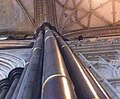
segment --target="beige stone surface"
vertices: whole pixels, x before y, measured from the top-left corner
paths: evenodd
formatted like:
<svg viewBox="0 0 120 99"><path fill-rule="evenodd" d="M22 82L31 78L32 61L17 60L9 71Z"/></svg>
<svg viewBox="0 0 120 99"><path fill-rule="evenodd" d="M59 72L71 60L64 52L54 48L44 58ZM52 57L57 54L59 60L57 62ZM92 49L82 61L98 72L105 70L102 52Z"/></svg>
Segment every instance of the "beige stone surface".
<svg viewBox="0 0 120 99"><path fill-rule="evenodd" d="M56 4L56 11L57 15L58 29L62 31L61 32L65 33L68 32L80 29L85 29L95 28L104 27L115 26L120 25L120 0L55 0Z"/></svg>
<svg viewBox="0 0 120 99"><path fill-rule="evenodd" d="M0 0L0 29L10 29L18 31L31 31L33 30L31 25L28 19L19 6L16 1L17 0ZM33 13L34 8L33 10L29 7L33 7L32 4L33 6L33 2L29 2L28 12L30 10L32 13L29 14L33 17L34 14ZM28 3L27 2L29 1L24 0L24 2Z"/></svg>

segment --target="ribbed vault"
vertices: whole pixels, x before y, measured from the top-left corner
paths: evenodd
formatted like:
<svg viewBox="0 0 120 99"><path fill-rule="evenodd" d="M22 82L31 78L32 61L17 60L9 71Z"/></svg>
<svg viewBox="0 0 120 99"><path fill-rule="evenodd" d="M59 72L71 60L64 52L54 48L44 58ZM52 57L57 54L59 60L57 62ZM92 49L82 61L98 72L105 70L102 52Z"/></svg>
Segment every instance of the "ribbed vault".
<svg viewBox="0 0 120 99"><path fill-rule="evenodd" d="M32 35L35 31L42 23L47 22L48 22L57 27L60 33L66 36L66 34L68 34L72 32L74 36L74 31L79 31L79 33L79 34L84 35L80 33L81 30L86 30L97 29L102 28L111 27L115 28L115 27L119 28L120 20L120 14L119 12L120 4L119 0L33 0L27 1L29 0L1 0L0 4L1 8L0 13L0 29L6 30L8 31L12 30L17 31L29 31L30 35L32 32Z"/></svg>
<svg viewBox="0 0 120 99"><path fill-rule="evenodd" d="M119 26L120 20L119 10L120 4L119 0L56 0L56 8L57 16L58 26L59 30L63 33L75 30L82 29L87 29L99 27L112 27Z"/></svg>

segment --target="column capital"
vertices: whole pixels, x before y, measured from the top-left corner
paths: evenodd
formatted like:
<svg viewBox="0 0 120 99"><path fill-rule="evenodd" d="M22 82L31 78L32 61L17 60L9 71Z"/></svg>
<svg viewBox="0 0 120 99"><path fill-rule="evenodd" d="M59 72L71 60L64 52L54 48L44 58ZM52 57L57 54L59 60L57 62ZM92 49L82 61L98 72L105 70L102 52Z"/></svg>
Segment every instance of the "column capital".
<svg viewBox="0 0 120 99"><path fill-rule="evenodd" d="M20 68L16 68L11 71L10 72L8 76L8 78L11 84L14 80L14 79L19 78L20 78L21 74L22 74L23 68L19 67Z"/></svg>
<svg viewBox="0 0 120 99"><path fill-rule="evenodd" d="M10 85L9 79L7 78L6 78L0 81L0 92L5 89L9 89Z"/></svg>
<svg viewBox="0 0 120 99"><path fill-rule="evenodd" d="M44 31L45 27L49 27L51 30L51 26L50 23L46 22L44 23L37 29L37 33L39 33L40 30Z"/></svg>

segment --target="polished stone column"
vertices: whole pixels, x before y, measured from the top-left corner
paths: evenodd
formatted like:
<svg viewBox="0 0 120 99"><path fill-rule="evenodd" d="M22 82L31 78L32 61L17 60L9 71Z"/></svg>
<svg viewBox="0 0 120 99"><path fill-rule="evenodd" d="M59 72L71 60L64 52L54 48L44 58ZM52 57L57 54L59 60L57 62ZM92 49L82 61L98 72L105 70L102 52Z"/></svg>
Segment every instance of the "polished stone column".
<svg viewBox="0 0 120 99"><path fill-rule="evenodd" d="M10 82L11 85L10 88L5 97L5 99L11 99L13 94L14 94L14 92L18 83L23 70L23 68L16 68L12 70L9 74L8 78Z"/></svg>
<svg viewBox="0 0 120 99"><path fill-rule="evenodd" d="M58 47L57 42L52 32L48 26L49 26L49 25L45 27L45 31L44 48L44 59L43 72L43 76L42 93L42 99L77 99L76 96L75 92L74 91L74 87L71 80L70 79L66 69L66 67L62 58L60 51Z"/></svg>
<svg viewBox="0 0 120 99"><path fill-rule="evenodd" d="M73 53L69 47L66 43L62 38L62 37L59 36L57 32L53 31L56 38L58 42L60 50L61 50L62 54L64 60L68 71L71 78L73 82L75 87L75 91L78 98L79 99L111 99L107 92L102 87L99 82L95 79L91 72L86 67L86 65L81 62L78 57L74 54Z"/></svg>
<svg viewBox="0 0 120 99"><path fill-rule="evenodd" d="M27 63L23 71L18 83L12 97L12 99L16 99L17 96L20 88L21 86L21 84L23 80L24 76L26 72L27 67L29 63Z"/></svg>
<svg viewBox="0 0 120 99"><path fill-rule="evenodd" d="M23 80L21 84L21 85L20 89L16 98L11 98L14 99L40 99L40 90L41 90L40 86L42 79L41 80L42 70L42 65L43 49L43 32L41 31L39 31L38 37L34 44L31 57L29 63L29 64L24 75Z"/></svg>
<svg viewBox="0 0 120 99"><path fill-rule="evenodd" d="M0 81L0 99L4 99L9 89L10 85L9 79L7 78Z"/></svg>

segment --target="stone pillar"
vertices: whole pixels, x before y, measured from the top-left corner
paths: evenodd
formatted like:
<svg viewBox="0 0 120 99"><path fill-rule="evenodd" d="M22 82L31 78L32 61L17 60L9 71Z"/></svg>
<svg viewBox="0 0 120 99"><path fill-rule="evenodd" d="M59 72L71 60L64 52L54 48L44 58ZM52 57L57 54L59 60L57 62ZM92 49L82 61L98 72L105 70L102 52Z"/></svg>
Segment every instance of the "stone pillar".
<svg viewBox="0 0 120 99"><path fill-rule="evenodd" d="M34 0L34 4L35 18L35 25L37 29L40 25L42 25L43 21L44 21L43 12L42 4L42 0Z"/></svg>
<svg viewBox="0 0 120 99"><path fill-rule="evenodd" d="M7 78L0 81L0 99L4 99L9 89L10 85L9 80Z"/></svg>
<svg viewBox="0 0 120 99"><path fill-rule="evenodd" d="M41 25L45 22L49 22L51 24L55 26L56 24L57 26L56 12L55 4L55 0L36 0L34 1L35 9L34 7L35 13L35 22L36 28L40 27L40 25Z"/></svg>
<svg viewBox="0 0 120 99"><path fill-rule="evenodd" d="M42 91L42 95L41 99L77 99L76 96L75 91L74 93L74 88L72 83L67 72L66 67L62 58L60 51L58 47L57 42L52 32L49 27L45 27L45 32L44 49L44 57L43 74L43 78Z"/></svg>
<svg viewBox="0 0 120 99"><path fill-rule="evenodd" d="M53 26L57 26L57 18L56 11L55 0L48 0L48 18L49 16L48 20L49 18L49 23Z"/></svg>
<svg viewBox="0 0 120 99"><path fill-rule="evenodd" d="M91 74L86 67L86 65L81 62L83 61L80 61L78 57L74 54L73 53L69 47L66 43L62 38L62 37L59 36L57 32L53 31L56 38L58 42L59 46L60 49L64 60L68 71L71 78L73 82L75 87L75 91L78 98L79 99L111 99L107 92L103 89L102 87L96 79L97 82L96 83L94 78L93 79L93 74L91 77ZM101 87L102 89L101 91Z"/></svg>
<svg viewBox="0 0 120 99"><path fill-rule="evenodd" d="M41 30L38 35L38 37L35 43L34 44L32 53L29 64L26 70L25 74L23 78L23 81L22 81L20 89L16 98L11 98L14 99L40 99L40 90L41 90L40 86L42 79L41 80L42 70L42 65L43 49L43 33Z"/></svg>
<svg viewBox="0 0 120 99"><path fill-rule="evenodd" d="M5 99L12 99L12 95L13 95L15 90L18 83L23 70L23 68L16 68L12 70L9 74L8 78L10 82L11 85L10 88L5 97Z"/></svg>
<svg viewBox="0 0 120 99"><path fill-rule="evenodd" d="M27 63L23 71L19 81L13 94L12 99L16 99L17 96L22 82L23 80L23 78L26 72L27 67L29 63Z"/></svg>

